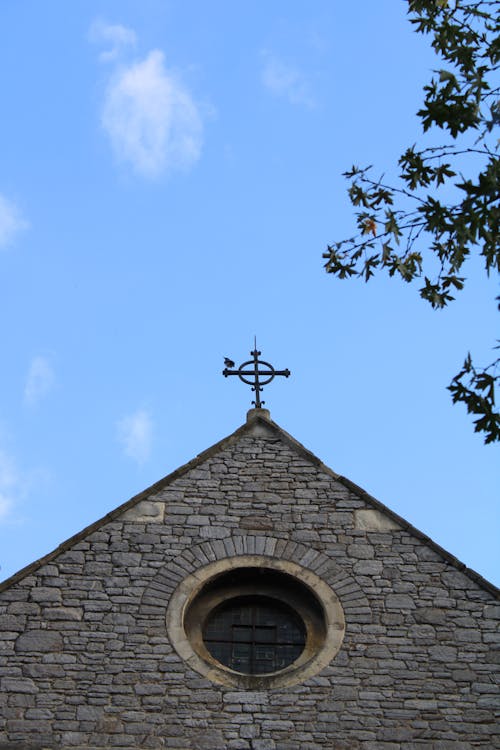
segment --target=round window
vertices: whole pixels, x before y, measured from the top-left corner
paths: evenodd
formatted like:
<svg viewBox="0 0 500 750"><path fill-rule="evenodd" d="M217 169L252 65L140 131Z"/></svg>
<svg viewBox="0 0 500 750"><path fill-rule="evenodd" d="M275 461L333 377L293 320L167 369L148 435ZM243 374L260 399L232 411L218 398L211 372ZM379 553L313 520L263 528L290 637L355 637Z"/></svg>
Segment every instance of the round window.
<svg viewBox="0 0 500 750"><path fill-rule="evenodd" d="M276 672L292 664L303 652L306 639L306 631L304 623L299 614L281 601L267 597L242 596L227 600L209 614L203 632L203 641L208 651L218 662L242 674L255 675Z"/></svg>
<svg viewBox="0 0 500 750"><path fill-rule="evenodd" d="M321 670L339 650L345 627L342 607L331 588L315 574L294 563L261 556L250 555L213 562L186 577L173 594L167 610L167 626L172 642L178 653L192 668L217 683L251 689L270 688L296 684Z"/></svg>

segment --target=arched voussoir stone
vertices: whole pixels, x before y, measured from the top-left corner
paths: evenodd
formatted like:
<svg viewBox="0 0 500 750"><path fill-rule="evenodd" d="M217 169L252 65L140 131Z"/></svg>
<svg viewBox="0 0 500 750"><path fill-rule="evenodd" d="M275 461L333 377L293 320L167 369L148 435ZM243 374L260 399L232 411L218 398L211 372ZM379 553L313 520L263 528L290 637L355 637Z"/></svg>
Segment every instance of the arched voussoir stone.
<svg viewBox="0 0 500 750"><path fill-rule="evenodd" d="M262 535L240 535L218 540L208 540L185 550L158 570L144 591L141 601L141 609L154 607L155 611L166 610L171 596L186 576L194 574L200 569L213 562L226 560L236 567L238 558L251 556L291 562L309 570L327 583L335 593L340 601L344 610L347 622L370 623L372 619L372 612L366 595L358 583L338 562L319 550L305 544L287 539Z"/></svg>

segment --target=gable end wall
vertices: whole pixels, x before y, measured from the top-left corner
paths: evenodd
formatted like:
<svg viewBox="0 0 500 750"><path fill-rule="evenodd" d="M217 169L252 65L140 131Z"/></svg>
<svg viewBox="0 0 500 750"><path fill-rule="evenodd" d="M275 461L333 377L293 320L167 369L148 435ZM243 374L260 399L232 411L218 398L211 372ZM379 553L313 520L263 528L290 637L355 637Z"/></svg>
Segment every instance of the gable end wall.
<svg viewBox="0 0 500 750"><path fill-rule="evenodd" d="M272 430L245 431L162 487L158 487L0 592L0 748L137 748L280 750L435 748L459 750L500 747L494 715L497 705L499 603L488 589L383 511ZM324 578L340 599L346 618L346 633L339 653L326 668L300 685L273 691L236 690L217 685L190 669L174 650L165 625L167 604L180 581L207 561L228 559L236 554L253 554L294 561Z"/></svg>

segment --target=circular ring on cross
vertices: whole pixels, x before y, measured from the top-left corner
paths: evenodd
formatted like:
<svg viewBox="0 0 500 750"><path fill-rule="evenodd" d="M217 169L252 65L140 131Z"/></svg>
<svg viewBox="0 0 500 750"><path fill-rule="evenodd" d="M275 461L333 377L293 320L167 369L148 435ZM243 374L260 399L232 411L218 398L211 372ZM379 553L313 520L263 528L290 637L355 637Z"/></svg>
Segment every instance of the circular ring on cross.
<svg viewBox="0 0 500 750"><path fill-rule="evenodd" d="M267 362L259 360L251 360L243 363L238 370L238 377L245 383L249 385L255 385L255 376L258 375L259 381L259 386L263 386L271 382L275 375L275 370L271 364ZM264 366L270 369L263 371L259 369L257 371L253 369L242 374L243 369L250 364L254 368L255 365L260 366ZM246 375L252 378L251 380L244 376Z"/></svg>

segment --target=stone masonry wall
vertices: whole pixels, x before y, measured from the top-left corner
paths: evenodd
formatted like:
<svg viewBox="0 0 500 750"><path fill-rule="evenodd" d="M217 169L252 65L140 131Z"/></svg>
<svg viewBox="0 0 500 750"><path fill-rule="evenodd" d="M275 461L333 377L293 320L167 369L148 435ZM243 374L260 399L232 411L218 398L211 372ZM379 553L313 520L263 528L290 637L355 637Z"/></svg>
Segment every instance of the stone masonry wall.
<svg viewBox="0 0 500 750"><path fill-rule="evenodd" d="M174 750L383 750L435 748L441 750L500 747L494 708L498 706L495 665L500 607L491 589L456 567L436 549L301 451L274 428L258 419L203 460L28 573L16 579L0 593L0 750L56 748L170 748ZM217 685L188 668L172 647L165 626L166 607L178 581L205 563L241 554L261 554L294 561L326 578L345 608L346 632L340 652L320 674L290 688L254 691L230 689Z"/></svg>

